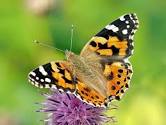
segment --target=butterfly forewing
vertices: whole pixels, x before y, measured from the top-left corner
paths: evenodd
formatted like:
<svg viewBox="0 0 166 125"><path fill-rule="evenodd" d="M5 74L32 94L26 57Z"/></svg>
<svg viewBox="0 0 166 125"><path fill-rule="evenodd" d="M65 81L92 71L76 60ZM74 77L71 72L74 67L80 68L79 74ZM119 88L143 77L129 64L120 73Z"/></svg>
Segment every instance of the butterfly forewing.
<svg viewBox="0 0 166 125"><path fill-rule="evenodd" d="M82 56L90 56L92 52L100 56L108 58L122 59L126 57L128 57L132 54L133 46L133 40L134 34L136 31L138 27L138 20L135 14L129 14L121 16L119 19L118 19L109 24L92 38L86 45L83 49L81 53Z"/></svg>
<svg viewBox="0 0 166 125"><path fill-rule="evenodd" d="M69 71L67 67L66 67L68 62L64 61L60 61L62 62L51 62L44 65L40 66L36 69L30 72L29 75L29 79L33 85L37 86L35 87L46 88L56 88L61 90L66 91L74 92L75 90L75 85L73 79L74 79L71 72Z"/></svg>

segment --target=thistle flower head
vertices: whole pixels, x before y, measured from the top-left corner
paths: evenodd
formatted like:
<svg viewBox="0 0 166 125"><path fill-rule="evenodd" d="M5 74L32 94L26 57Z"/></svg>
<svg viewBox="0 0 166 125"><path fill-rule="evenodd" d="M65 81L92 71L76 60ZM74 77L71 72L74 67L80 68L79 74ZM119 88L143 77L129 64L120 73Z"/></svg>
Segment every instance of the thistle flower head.
<svg viewBox="0 0 166 125"><path fill-rule="evenodd" d="M106 122L110 120L109 119L105 114L104 116L103 111L106 109L99 107L95 107L87 104L83 102L77 98L72 94L62 93L56 90L53 90L53 93L50 95L45 95L46 99L47 100L43 103L43 108L39 111L45 112L49 114L47 119L48 125L101 125Z"/></svg>

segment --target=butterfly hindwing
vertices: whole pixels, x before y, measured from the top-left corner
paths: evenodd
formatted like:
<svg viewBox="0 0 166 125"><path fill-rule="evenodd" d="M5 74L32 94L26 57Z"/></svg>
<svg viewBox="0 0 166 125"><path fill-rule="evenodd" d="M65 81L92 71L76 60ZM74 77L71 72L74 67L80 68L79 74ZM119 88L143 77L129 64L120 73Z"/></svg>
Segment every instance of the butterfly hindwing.
<svg viewBox="0 0 166 125"><path fill-rule="evenodd" d="M108 25L102 30L93 37L92 38L83 49L81 53L82 56L87 56L92 53L94 52L98 55L103 57L110 58L122 59L126 57L128 57L132 54L133 46L133 40L134 34L136 31L138 27L138 20L135 14L128 14L121 16L121 17Z"/></svg>
<svg viewBox="0 0 166 125"><path fill-rule="evenodd" d="M107 97L102 96L99 92L95 90L90 88L90 87L86 85L87 84L79 81L78 82L76 85L76 96L80 98L80 99L89 104L96 106L101 106L105 107L106 105L106 103Z"/></svg>
<svg viewBox="0 0 166 125"><path fill-rule="evenodd" d="M35 87L46 88L56 88L61 90L66 91L74 92L75 90L75 85L72 74L70 72L67 68L66 66L67 62L63 61L61 62L51 62L44 65L40 66L36 69L30 72L29 75L29 79L33 85L37 86Z"/></svg>
<svg viewBox="0 0 166 125"><path fill-rule="evenodd" d="M117 62L112 62L105 64L103 74L104 72L104 75L107 79L108 80L107 83L107 94L110 101L113 99L120 100L118 99L122 99L121 98L125 92L129 87L130 81L132 74L133 70L132 72L132 67L130 63L128 62L121 61L123 62L115 61Z"/></svg>

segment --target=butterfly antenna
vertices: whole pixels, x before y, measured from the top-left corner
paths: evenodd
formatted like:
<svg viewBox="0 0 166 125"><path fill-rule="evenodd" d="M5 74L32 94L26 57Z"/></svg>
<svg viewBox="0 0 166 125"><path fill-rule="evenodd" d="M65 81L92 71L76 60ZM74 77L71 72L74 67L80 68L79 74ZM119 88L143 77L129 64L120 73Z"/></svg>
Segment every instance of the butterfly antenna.
<svg viewBox="0 0 166 125"><path fill-rule="evenodd" d="M74 29L74 25L72 23L71 28L71 33L70 46L70 50L71 52L73 41L73 35Z"/></svg>
<svg viewBox="0 0 166 125"><path fill-rule="evenodd" d="M65 51L57 48L52 45L50 45L46 43L40 42L36 40L33 41L33 42L39 45L51 48L61 52L65 53Z"/></svg>

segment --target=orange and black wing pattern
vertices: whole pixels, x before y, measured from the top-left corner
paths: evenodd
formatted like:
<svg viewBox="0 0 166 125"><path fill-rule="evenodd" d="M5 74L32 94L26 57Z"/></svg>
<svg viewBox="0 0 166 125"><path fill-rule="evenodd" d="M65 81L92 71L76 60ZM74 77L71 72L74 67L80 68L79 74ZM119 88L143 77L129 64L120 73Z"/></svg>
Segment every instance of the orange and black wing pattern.
<svg viewBox="0 0 166 125"><path fill-rule="evenodd" d="M39 66L38 68L30 72L28 76L31 83L37 87L42 88L56 88L63 91L68 92L66 91L73 92L75 91L75 86L74 79L71 72L70 72L66 66L68 62L64 61L60 62L51 62L44 65Z"/></svg>
<svg viewBox="0 0 166 125"><path fill-rule="evenodd" d="M108 100L115 100L113 99L119 100L128 88L129 88L130 80L132 76L132 67L128 59L132 54L134 49L133 42L134 35L137 30L138 26L139 28L139 23L136 14L127 14L120 17L116 20L109 24L92 38L86 45L83 49L80 55L86 58L91 57L88 59L92 60L94 59L90 59L95 57L95 58L99 57L99 60L103 68L103 74L107 80L106 84Z"/></svg>
<svg viewBox="0 0 166 125"><path fill-rule="evenodd" d="M110 101L114 99L118 100L122 99L121 98L129 87L130 85L130 81L132 74L133 70L132 72L132 67L130 63L115 61L115 62L105 64L103 74L104 72L104 75L107 79L107 92L108 98Z"/></svg>
<svg viewBox="0 0 166 125"><path fill-rule="evenodd" d="M28 77L29 77L30 82L37 87L42 88L53 88L66 92L70 92L76 95L78 98L87 103L96 106L100 106L105 105L105 101L107 97L100 95L100 93L93 89L89 88L86 84L86 83L81 82L78 78L74 77L68 68L68 62L64 61L60 62L51 62L44 65L40 66L36 69L30 72Z"/></svg>
<svg viewBox="0 0 166 125"><path fill-rule="evenodd" d="M107 58L107 57L111 58L122 59L128 57L132 54L133 48L133 38L136 31L138 27L138 20L136 14L127 14L122 16L118 19L109 24L92 38L86 45L83 49L81 53L81 55L85 56L89 56L87 55L90 54L94 52L98 55L102 56Z"/></svg>
<svg viewBox="0 0 166 125"><path fill-rule="evenodd" d="M94 89L92 89L85 83L78 81L76 85L76 90L75 95L82 100L87 103L94 106L102 107L106 107L107 105L107 98L106 96L102 96L99 92Z"/></svg>

